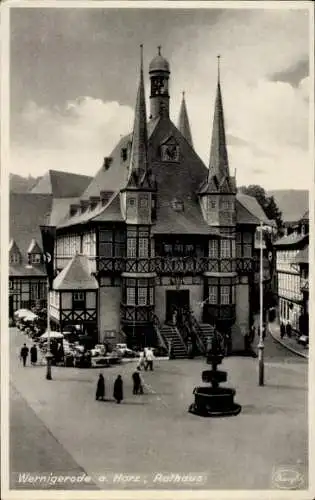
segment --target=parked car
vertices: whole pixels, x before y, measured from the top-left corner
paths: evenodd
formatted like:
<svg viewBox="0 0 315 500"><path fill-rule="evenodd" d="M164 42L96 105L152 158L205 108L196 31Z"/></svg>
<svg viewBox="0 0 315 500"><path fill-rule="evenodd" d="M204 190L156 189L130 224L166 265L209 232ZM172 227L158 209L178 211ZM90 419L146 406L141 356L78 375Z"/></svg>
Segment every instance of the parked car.
<svg viewBox="0 0 315 500"><path fill-rule="evenodd" d="M306 335L301 335L298 340L298 343L306 347L307 345L308 347L309 341L309 337Z"/></svg>

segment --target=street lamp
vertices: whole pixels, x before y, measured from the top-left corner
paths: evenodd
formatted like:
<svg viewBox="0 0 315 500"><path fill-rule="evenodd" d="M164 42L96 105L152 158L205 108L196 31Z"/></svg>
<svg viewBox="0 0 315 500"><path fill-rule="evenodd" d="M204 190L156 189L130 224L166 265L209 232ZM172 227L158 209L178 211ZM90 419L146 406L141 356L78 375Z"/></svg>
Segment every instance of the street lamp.
<svg viewBox="0 0 315 500"><path fill-rule="evenodd" d="M50 288L49 279L47 279L47 342L46 363L47 361L46 368L47 366L46 373L46 379L48 380L52 380L51 371L52 358L51 347L51 338L50 317Z"/></svg>
<svg viewBox="0 0 315 500"><path fill-rule="evenodd" d="M264 349L263 326L263 225L261 220L260 225L260 283L260 310L259 333L258 354L259 368L259 386L264 386Z"/></svg>

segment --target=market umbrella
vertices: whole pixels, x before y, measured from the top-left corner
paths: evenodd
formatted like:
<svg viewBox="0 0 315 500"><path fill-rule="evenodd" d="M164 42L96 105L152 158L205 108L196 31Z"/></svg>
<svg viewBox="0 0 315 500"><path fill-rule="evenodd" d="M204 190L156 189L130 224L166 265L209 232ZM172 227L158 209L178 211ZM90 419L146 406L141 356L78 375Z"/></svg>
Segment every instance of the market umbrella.
<svg viewBox="0 0 315 500"><path fill-rule="evenodd" d="M30 310L24 309L21 309L17 310L14 314L16 317L21 318L22 318L29 315L29 314L33 314Z"/></svg>
<svg viewBox="0 0 315 500"><path fill-rule="evenodd" d="M51 340L53 338L55 339L62 338L64 337L62 333L60 332L52 331L51 333L50 331L50 336ZM48 332L46 332L39 338L43 339L47 339L48 337Z"/></svg>
<svg viewBox="0 0 315 500"><path fill-rule="evenodd" d="M24 316L23 317L24 321L33 321L37 319L38 319L38 315L35 314L31 312L30 313Z"/></svg>

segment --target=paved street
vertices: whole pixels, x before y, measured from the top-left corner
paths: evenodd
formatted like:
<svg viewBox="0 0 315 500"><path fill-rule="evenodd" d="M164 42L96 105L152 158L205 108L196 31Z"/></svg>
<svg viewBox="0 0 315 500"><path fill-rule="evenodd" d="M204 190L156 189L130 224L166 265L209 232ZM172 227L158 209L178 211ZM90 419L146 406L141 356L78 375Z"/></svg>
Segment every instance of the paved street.
<svg viewBox="0 0 315 500"><path fill-rule="evenodd" d="M192 389L201 383L201 370L206 367L204 360L165 360L156 362L155 372L143 374L147 387L146 394L138 397L132 396L130 376L136 364L132 363L102 370L105 377L107 402L95 402L95 387L99 369L53 368L53 381L45 380L45 366L23 368L19 363L17 354L25 336L11 328L11 423L11 464L13 487L19 487L16 482L17 472L48 472L70 474L79 474L83 470L92 477L99 488L184 488L157 473L204 473L202 483L189 484L189 488L218 489L268 489L277 487L273 473L283 466L301 472L304 480L298 487L307 488L307 360L296 356L267 337L265 357L265 387L258 387L257 359L242 357L225 358L222 368L228 371L228 385L236 389L236 401L242 405L242 413L237 417L214 419L204 419L190 414L186 411L193 400ZM125 399L120 406L111 401L113 381L118 373L123 374ZM112 473L133 474L142 473L141 481L115 476ZM85 488L94 486L86 483ZM30 483L23 488L31 488Z"/></svg>

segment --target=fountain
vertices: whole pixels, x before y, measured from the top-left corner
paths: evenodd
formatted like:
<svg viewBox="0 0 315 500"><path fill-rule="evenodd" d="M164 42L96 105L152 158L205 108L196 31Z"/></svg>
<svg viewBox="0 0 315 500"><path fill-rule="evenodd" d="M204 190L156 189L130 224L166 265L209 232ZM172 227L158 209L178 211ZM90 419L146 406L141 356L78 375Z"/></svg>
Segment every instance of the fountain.
<svg viewBox="0 0 315 500"><path fill-rule="evenodd" d="M206 383L211 383L211 386L203 386L195 387L193 393L196 401L190 405L189 412L199 416L208 417L235 416L241 412L241 406L233 401L236 391L232 388L223 388L218 385L227 381L227 372L223 371L217 370L217 366L221 364L224 357L223 352L218 333L215 332L212 339L211 346L207 354L207 364L212 364L212 369L203 371L202 374L202 381Z"/></svg>

